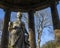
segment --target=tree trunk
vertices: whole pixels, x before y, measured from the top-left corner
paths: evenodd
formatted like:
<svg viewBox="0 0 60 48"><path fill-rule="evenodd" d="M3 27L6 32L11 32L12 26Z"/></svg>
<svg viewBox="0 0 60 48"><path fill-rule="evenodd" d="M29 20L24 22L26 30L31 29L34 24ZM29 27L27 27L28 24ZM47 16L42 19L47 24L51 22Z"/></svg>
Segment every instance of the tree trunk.
<svg viewBox="0 0 60 48"><path fill-rule="evenodd" d="M40 48L40 36L41 36L39 31L38 34L38 48Z"/></svg>

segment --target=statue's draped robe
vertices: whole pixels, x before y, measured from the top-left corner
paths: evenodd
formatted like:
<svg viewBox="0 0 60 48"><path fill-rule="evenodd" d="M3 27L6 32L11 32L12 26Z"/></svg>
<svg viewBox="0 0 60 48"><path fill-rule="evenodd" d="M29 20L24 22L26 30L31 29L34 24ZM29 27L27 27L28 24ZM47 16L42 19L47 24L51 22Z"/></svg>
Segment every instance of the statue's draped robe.
<svg viewBox="0 0 60 48"><path fill-rule="evenodd" d="M10 42L11 48L25 48L26 45L24 44L28 42L25 41L28 41L28 34L25 28L25 27L24 23L19 21L18 19L17 21L13 22L12 31L11 29L10 36ZM25 40L25 38L26 38L26 39Z"/></svg>

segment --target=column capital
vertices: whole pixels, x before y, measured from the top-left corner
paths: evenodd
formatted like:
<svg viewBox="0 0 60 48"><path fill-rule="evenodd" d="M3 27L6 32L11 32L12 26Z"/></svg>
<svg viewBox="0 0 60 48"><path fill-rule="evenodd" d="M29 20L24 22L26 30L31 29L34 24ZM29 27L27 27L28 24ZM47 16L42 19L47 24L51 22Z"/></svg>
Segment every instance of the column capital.
<svg viewBox="0 0 60 48"><path fill-rule="evenodd" d="M53 4L57 5L59 3L55 1L50 1L50 5Z"/></svg>
<svg viewBox="0 0 60 48"><path fill-rule="evenodd" d="M29 12L36 13L34 12L36 11L32 10L27 11Z"/></svg>
<svg viewBox="0 0 60 48"><path fill-rule="evenodd" d="M8 9L4 10L6 12L11 12L11 10L6 10Z"/></svg>
<svg viewBox="0 0 60 48"><path fill-rule="evenodd" d="M6 12L7 11L11 12L12 11L8 8L5 8L4 11Z"/></svg>

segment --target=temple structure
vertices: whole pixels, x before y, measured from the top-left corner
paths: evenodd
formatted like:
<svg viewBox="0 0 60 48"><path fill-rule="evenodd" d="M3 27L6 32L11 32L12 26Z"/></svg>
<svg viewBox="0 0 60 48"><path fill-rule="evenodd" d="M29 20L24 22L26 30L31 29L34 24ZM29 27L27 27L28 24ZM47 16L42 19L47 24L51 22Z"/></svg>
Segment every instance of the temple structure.
<svg viewBox="0 0 60 48"><path fill-rule="evenodd" d="M8 28L8 24L10 20L11 13L12 11L19 12L17 11L22 12L27 12L29 16L28 15L29 19L29 30L30 40L29 38L30 42L30 48L36 48L35 36L35 32L34 19L34 15L35 11L43 9L49 7L51 8L52 18L53 22L54 30L58 30L56 29L60 30L60 26L59 23L60 25L59 21L60 23L58 14L57 9L57 5L59 0L32 0L34 1L30 0L0 0L0 8L4 9L5 13L4 21L4 25L2 35L1 48L8 48L8 39L9 35Z"/></svg>

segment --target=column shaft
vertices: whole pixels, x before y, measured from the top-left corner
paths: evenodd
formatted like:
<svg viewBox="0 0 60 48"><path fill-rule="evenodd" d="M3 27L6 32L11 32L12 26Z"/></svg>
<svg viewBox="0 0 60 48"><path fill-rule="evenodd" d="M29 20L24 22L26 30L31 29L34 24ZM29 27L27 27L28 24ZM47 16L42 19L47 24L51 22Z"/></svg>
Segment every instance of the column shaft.
<svg viewBox="0 0 60 48"><path fill-rule="evenodd" d="M8 24L10 20L10 12L11 11L7 10L5 12L4 22L2 34L1 44L1 48L8 48L8 39L9 35L8 28Z"/></svg>
<svg viewBox="0 0 60 48"><path fill-rule="evenodd" d="M52 17L54 29L59 29L59 17L57 9L57 6L55 2L51 3L51 7L50 5L51 9Z"/></svg>
<svg viewBox="0 0 60 48"><path fill-rule="evenodd" d="M59 21L59 17L57 9L57 7L56 3L51 3L51 9L52 15L53 25L55 34L55 38L56 44L58 40L56 40L57 36L59 35L60 29Z"/></svg>
<svg viewBox="0 0 60 48"><path fill-rule="evenodd" d="M29 36L30 48L36 48L36 42L35 35L35 31L34 20L34 12L32 11L30 11L28 12L29 16Z"/></svg>

